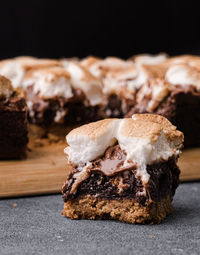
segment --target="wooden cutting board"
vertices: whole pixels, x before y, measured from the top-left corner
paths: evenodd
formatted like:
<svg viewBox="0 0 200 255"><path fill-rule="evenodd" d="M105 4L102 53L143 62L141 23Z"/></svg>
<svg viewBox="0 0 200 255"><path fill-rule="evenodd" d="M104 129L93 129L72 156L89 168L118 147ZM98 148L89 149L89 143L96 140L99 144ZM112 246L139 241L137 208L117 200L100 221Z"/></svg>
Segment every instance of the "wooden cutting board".
<svg viewBox="0 0 200 255"><path fill-rule="evenodd" d="M43 147L34 148L31 152L28 152L28 156L26 160L4 161L0 161L0 197L6 197L19 196L41 194L55 193L59 193L63 184L66 179L67 172L69 169L66 163L66 158L63 151L65 144L56 144ZM181 181L187 181L200 180L200 148L184 150L179 160L179 164L181 171Z"/></svg>

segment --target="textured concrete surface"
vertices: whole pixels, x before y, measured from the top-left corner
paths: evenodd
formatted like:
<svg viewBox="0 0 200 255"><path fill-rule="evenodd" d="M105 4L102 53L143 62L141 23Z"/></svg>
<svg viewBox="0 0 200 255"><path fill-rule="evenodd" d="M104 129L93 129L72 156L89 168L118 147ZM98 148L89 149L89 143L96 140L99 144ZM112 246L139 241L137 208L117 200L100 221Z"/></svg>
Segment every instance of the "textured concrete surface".
<svg viewBox="0 0 200 255"><path fill-rule="evenodd" d="M0 254L73 254L107 254L149 254L188 254L192 255L196 254L200 254L200 183L187 183L181 185L178 189L173 203L174 209L174 213L170 216L160 225L135 225L127 224L111 221L88 221L84 220L78 221L74 221L64 218L61 214L63 203L60 195L45 196L25 198L0 200Z"/></svg>

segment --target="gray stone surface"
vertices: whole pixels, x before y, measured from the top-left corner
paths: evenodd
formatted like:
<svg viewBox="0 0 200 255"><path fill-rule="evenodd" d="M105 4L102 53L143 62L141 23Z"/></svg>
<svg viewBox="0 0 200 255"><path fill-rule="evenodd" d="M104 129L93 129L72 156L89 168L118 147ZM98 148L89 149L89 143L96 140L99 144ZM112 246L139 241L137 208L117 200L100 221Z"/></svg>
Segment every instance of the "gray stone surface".
<svg viewBox="0 0 200 255"><path fill-rule="evenodd" d="M174 209L174 213L165 220L162 224L156 225L135 225L127 224L111 221L85 221L87 220L74 221L64 218L61 214L63 204L61 195L53 195L14 199L6 199L0 201L0 254L60 254L126 254L163 254L200 254L200 183L184 183L178 189L173 203ZM16 202L16 207L12 206Z"/></svg>

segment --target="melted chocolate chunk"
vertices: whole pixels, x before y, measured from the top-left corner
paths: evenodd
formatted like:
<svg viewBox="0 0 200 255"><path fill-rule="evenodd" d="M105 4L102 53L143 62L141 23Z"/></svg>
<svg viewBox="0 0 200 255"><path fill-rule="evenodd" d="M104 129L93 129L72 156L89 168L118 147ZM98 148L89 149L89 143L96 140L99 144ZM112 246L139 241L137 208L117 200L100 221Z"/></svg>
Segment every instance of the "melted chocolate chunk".
<svg viewBox="0 0 200 255"><path fill-rule="evenodd" d="M119 145L118 145L110 147L106 150L105 155L104 157L93 161L91 171L99 171L108 176L112 175L118 172L127 170L132 169L133 171L137 167L135 163L133 163L128 166L124 167L123 164L126 158L126 152L120 149Z"/></svg>

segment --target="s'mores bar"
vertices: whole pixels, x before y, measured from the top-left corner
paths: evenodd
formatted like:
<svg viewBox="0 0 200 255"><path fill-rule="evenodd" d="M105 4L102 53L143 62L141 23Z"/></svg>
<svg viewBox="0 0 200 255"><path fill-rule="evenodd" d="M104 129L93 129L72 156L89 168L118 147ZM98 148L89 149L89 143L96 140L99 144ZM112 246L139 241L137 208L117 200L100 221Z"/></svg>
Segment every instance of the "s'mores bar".
<svg viewBox="0 0 200 255"><path fill-rule="evenodd" d="M136 97L136 103L132 110L125 116L129 117L136 113L148 113L159 114L167 118L183 132L185 137L185 147L190 147L200 145L200 131L199 133L200 125L200 57L184 55L182 56L170 58L166 60L158 65L150 66L145 66L151 73L152 67L158 71L157 75L148 80L139 91Z"/></svg>
<svg viewBox="0 0 200 255"><path fill-rule="evenodd" d="M48 134L52 133L57 135L63 137L67 126L67 129L71 129L74 125L78 125L106 117L104 112L105 100L102 89L102 83L100 79L94 76L86 69L78 63L78 60L68 59L55 60L47 59L40 59L32 57L18 57L16 58L4 60L0 62L0 73L3 74L12 80L15 88L21 88L25 92L28 108L28 117L30 124L32 134L38 133L38 138L44 137L48 137Z"/></svg>
<svg viewBox="0 0 200 255"><path fill-rule="evenodd" d="M47 127L51 127L54 125L59 125L70 126L88 122L100 119L104 117L101 112L101 106L105 100L102 91L102 85L100 80L92 75L77 63L70 62L64 67L53 67L31 70L25 76L23 80L23 86L27 93L27 102L29 109L29 119L31 123Z"/></svg>
<svg viewBox="0 0 200 255"><path fill-rule="evenodd" d="M66 138L68 145L65 150L71 169L66 182L63 186L62 190L64 203L63 215L72 219L112 219L132 223L160 223L172 210L172 200L179 182L179 175L180 171L177 165L177 162L183 142L183 133L179 131L165 118L159 115L147 114L135 114L132 118L120 119L106 119L85 125L71 131Z"/></svg>
<svg viewBox="0 0 200 255"><path fill-rule="evenodd" d="M0 75L0 159L17 159L22 158L25 156L28 139L27 134L27 108L26 104L25 99L21 93L22 92L15 91L12 86L10 81L5 77Z"/></svg>
<svg viewBox="0 0 200 255"><path fill-rule="evenodd" d="M103 84L103 92L107 99L107 104L105 108L105 113L107 117L123 117L135 104L135 98L137 92L146 81L148 74L145 69L141 66L136 64L131 61L127 61L114 57L108 57L104 59L100 59L93 57L88 57L79 62L80 64L86 68L95 76L101 79Z"/></svg>

